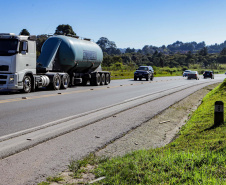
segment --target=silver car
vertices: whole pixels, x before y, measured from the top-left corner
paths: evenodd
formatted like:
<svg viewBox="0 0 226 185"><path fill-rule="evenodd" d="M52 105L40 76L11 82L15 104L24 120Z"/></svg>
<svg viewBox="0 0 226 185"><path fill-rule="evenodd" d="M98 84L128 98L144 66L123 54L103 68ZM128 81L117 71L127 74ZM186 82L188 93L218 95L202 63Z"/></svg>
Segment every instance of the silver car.
<svg viewBox="0 0 226 185"><path fill-rule="evenodd" d="M190 79L194 79L199 80L199 75L197 71L190 71L187 75L187 79L189 80Z"/></svg>
<svg viewBox="0 0 226 185"><path fill-rule="evenodd" d="M191 72L191 70L185 70L183 73L183 77L186 77L189 72Z"/></svg>

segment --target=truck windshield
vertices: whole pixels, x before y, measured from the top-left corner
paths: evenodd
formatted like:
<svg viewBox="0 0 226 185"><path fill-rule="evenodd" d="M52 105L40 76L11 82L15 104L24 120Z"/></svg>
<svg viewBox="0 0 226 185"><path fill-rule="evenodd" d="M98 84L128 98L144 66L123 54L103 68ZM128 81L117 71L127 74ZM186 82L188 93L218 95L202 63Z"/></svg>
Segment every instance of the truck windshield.
<svg viewBox="0 0 226 185"><path fill-rule="evenodd" d="M18 40L16 39L0 39L0 56L9 56L13 55L17 53Z"/></svg>

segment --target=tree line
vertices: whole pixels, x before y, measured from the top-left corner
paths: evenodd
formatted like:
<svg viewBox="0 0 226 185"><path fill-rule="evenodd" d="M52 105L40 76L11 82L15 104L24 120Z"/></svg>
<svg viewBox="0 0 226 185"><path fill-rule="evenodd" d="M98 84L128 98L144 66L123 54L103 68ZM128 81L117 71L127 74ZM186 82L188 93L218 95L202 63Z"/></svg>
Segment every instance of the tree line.
<svg viewBox="0 0 226 185"><path fill-rule="evenodd" d="M226 63L226 41L220 44L206 46L205 42L195 43L197 42L192 42L184 43L180 41L176 41L176 42L167 46L164 45L160 47L150 45L146 45L141 49L135 49L129 47L123 50L118 48L117 47L115 42L109 40L105 37L101 37L96 43L100 46L104 54L102 66L105 67L112 67L116 69L120 69L124 64L130 68L135 68L141 65L149 65L159 67L179 67L188 68L192 66L198 65L204 68L211 68L215 69L219 68L219 64ZM66 35L76 35L71 26L63 24L56 27L55 34ZM37 56L39 56L41 52L41 48L44 42L48 39L49 35L45 34L37 35ZM20 33L20 35L30 35L30 33L24 28Z"/></svg>
<svg viewBox="0 0 226 185"><path fill-rule="evenodd" d="M224 43L217 45L211 46L206 46L204 42L198 43L194 42L188 43L183 43L178 41L171 45L159 47L149 46L145 46L139 50L128 48L122 53L116 46L115 42L111 41L104 37L102 37L96 42L102 49L104 53L104 59L102 65L104 67L111 67L115 69L120 69L124 65L135 68L141 65L149 65L159 67L168 67L172 68L177 67L181 67L185 69L190 67L197 68L199 67L204 68L217 69L221 66L219 64L226 63L226 40ZM215 52L211 51L215 50ZM189 46L192 45L192 47Z"/></svg>

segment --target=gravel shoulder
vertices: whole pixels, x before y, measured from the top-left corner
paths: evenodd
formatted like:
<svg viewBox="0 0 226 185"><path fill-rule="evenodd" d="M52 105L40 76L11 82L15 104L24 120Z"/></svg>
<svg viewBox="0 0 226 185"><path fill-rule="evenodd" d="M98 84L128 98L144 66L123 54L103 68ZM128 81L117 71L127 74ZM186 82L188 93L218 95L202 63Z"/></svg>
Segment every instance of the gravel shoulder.
<svg viewBox="0 0 226 185"><path fill-rule="evenodd" d="M165 146L167 144L174 140L181 127L185 124L191 115L193 111L195 111L200 104L204 96L219 84L214 84L203 88L185 98L179 102L173 105L167 109L150 120L142 124L142 125L131 131L127 134L108 145L104 148L95 153L96 155L101 156L103 155L108 157L121 156L129 152L142 149L147 149Z"/></svg>

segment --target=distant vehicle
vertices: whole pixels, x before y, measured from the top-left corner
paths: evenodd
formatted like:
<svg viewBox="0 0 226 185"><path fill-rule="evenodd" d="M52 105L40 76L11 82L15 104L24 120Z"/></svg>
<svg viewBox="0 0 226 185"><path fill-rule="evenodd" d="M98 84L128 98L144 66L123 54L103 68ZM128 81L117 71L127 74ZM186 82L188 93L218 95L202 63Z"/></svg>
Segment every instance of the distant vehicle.
<svg viewBox="0 0 226 185"><path fill-rule="evenodd" d="M212 71L205 71L203 74L204 79L205 78L209 78L214 79L214 75Z"/></svg>
<svg viewBox="0 0 226 185"><path fill-rule="evenodd" d="M154 76L154 71L152 67L150 66L140 66L134 73L134 80L136 81L138 77L140 81L141 80L143 79L141 78L145 78L147 82L150 78L150 80L153 80Z"/></svg>
<svg viewBox="0 0 226 185"><path fill-rule="evenodd" d="M183 77L186 77L187 76L190 71L191 73L191 70L185 70L183 73Z"/></svg>
<svg viewBox="0 0 226 185"><path fill-rule="evenodd" d="M190 71L187 75L187 79L189 80L190 79L194 79L199 80L199 75L197 71Z"/></svg>

